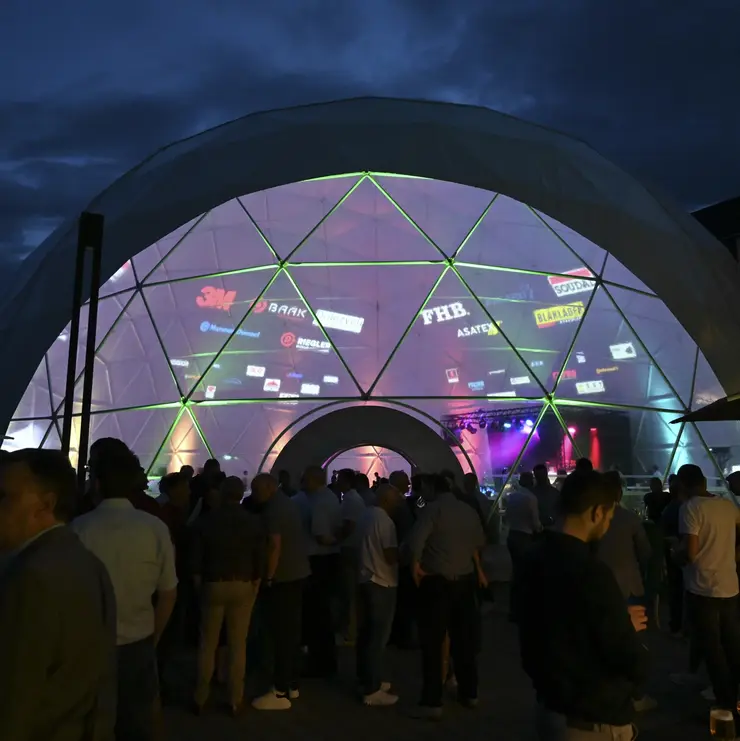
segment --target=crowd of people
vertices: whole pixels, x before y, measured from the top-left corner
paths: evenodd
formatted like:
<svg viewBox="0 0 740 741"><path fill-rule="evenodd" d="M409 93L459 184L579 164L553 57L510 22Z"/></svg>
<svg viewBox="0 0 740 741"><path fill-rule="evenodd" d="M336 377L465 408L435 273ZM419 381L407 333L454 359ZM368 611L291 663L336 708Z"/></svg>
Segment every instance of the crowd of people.
<svg viewBox="0 0 740 741"><path fill-rule="evenodd" d="M91 446L87 489L80 499L74 470L62 452L33 449L4 454L0 462L0 554L5 554L0 585L0 737L5 741L145 741L163 737L161 703L173 700L176 657L191 645L197 649L197 670L189 700L196 715L212 710L214 679L225 685L228 711L236 717L245 709L245 676L257 666L264 686L249 702L258 711L289 710L300 697L302 677L330 678L337 673L337 644L354 647L358 701L373 708L398 702L385 662L387 645L420 650L422 691L411 713L418 718L440 719L448 692L467 709L477 705L482 603L492 598L482 554L490 538L490 504L471 473L458 483L450 472L409 476L402 470L374 481L347 468L328 475L321 466L309 466L294 489L288 472L260 473L250 481L224 475L217 460L209 460L197 474L189 465L160 479L156 498L136 455L120 440L105 437ZM618 472L600 473L584 458L572 473L552 486L545 466L524 473L504 504L512 569L510 617L519 630L522 664L537 691L539 736L542 740L634 739L634 715L655 705L643 692L649 661L640 633L658 617L650 586L651 563L666 576L673 633L690 633L690 673L705 664L712 683L713 702L722 710L736 712L740 654L735 528L740 519L735 503L709 494L700 468L683 465L666 494L658 480L646 497L649 525L621 504L622 482Z"/></svg>

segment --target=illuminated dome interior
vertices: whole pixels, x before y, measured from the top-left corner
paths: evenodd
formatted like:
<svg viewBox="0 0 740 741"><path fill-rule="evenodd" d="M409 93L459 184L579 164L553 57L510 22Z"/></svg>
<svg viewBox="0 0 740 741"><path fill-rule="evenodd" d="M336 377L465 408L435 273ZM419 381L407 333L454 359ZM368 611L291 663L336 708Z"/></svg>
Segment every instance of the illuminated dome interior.
<svg viewBox="0 0 740 741"><path fill-rule="evenodd" d="M547 216L506 196L446 182L377 173L362 173L292 184L236 198L196 218L136 255L101 288L90 439L113 435L127 441L153 475L217 456L230 474L267 468L288 439L327 405L390 404L451 431L482 478L544 460L557 469L586 454L604 468L616 465L628 476L665 475L683 462L697 462L713 478L732 463L727 452L713 456L709 448L722 443L723 431L710 425L669 425L670 419L725 394L700 350L659 298L611 254ZM68 348L68 328L46 353L11 422L4 447L58 446ZM84 309L77 365L82 368L86 330ZM76 414L82 391L82 378L77 382Z"/></svg>

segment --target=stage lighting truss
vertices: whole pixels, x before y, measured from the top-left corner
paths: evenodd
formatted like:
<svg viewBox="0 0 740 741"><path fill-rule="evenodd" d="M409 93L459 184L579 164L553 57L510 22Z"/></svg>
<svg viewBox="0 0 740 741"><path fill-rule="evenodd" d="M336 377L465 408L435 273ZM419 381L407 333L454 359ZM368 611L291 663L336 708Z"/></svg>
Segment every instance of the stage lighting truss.
<svg viewBox="0 0 740 741"><path fill-rule="evenodd" d="M630 286L605 279L606 257L601 268L589 267L594 287L585 303L580 319L551 390L533 373L538 393L532 396L511 398L512 408L433 418L414 403L426 400L492 401L483 394L424 396L380 396L375 393L378 383L444 277L450 273L456 276L462 289L497 331L520 362L527 366L521 352L466 280L460 268L470 268L522 276L558 276L552 273L459 261L459 253L488 213L498 196L492 193L492 199L454 252L447 254L401 206L379 182L379 178L401 178L406 176L385 173L347 173L320 180L346 179L352 183L344 195L294 248L281 256L242 202L237 198L273 258L273 263L201 275L192 275L154 282L152 276L178 247L186 235L176 242L145 275L138 272L135 259L130 262L134 278L134 288L105 294L106 299L125 294L127 299L119 316L98 343L96 354L100 353L133 300L140 296L149 315L161 352L169 357L143 289L151 286L258 272L266 274L264 288L235 324L234 328L190 390L183 389L167 360L179 401L119 408L93 409L93 415L152 409L177 409L177 413L151 463L152 469L183 415L189 416L209 455L216 456L193 411L193 404L202 407L247 404L275 404L275 398L244 398L192 400L202 380L220 359L255 307L279 276L285 275L310 312L310 316L357 389L356 395L347 397L319 397L328 407L340 403L374 400L406 407L456 437L462 429L472 434L492 427L498 429L521 429L532 435L545 412L551 409L573 445L575 455L582 455L561 414L569 407L589 407L596 411L633 410L649 413L675 412L677 416L689 410L691 405L681 401L675 409L651 408L572 399L557 398L555 391L573 355L579 334L598 289L602 289L648 360L677 400L681 398L611 294L612 287L627 291L638 291ZM374 381L366 388L362 387L291 273L291 267L323 269L334 267L360 267L364 265L438 265L441 272L401 335ZM437 259L413 261L300 262L300 248L342 205L362 182L370 182L435 250ZM586 265L585 261L537 211L530 209L536 218L569 250L577 264ZM54 405L51 417L44 417L50 424L39 446L45 444L59 424L64 404L63 400ZM665 474L669 472L685 426L680 426ZM692 390L696 377L699 355L698 346L694 352ZM714 460L697 427L691 425L710 459ZM301 397L291 400L298 405L317 401L317 397ZM539 412L535 413L532 407L515 407L517 402L539 403ZM318 410L312 409L295 419L290 428ZM15 417L11 422L36 421L42 418ZM45 356L49 397L54 399L49 381L48 360ZM81 371L76 380L78 385L83 377Z"/></svg>

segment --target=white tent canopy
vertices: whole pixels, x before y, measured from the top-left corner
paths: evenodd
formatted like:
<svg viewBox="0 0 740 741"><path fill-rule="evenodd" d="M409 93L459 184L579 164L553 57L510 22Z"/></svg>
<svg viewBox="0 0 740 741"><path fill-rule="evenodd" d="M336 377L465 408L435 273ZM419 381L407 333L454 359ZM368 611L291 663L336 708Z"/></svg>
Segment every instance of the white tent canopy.
<svg viewBox="0 0 740 741"><path fill-rule="evenodd" d="M678 207L655 194L583 143L556 132L483 108L421 101L362 98L249 115L164 148L115 182L88 205L87 210L104 214L106 222L103 262L104 281L137 253L196 216L234 197L310 178L365 171L406 174L454 182L504 194L540 210L612 253L664 301L701 349L727 392L740 390L740 324L738 267L724 247ZM0 403L0 416L7 424L40 359L70 318L76 246L76 223L70 219L21 264L17 274L5 277L0 335L5 357L13 362Z"/></svg>

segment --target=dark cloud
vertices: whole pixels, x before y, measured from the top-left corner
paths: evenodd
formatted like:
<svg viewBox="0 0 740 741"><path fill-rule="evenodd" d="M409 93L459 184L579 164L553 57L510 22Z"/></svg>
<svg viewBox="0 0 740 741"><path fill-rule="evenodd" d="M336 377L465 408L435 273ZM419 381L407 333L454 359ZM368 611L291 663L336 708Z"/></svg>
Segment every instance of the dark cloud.
<svg viewBox="0 0 740 741"><path fill-rule="evenodd" d="M14 68L0 83L0 249L5 260L28 249L59 220L72 215L104 187L151 152L172 141L252 111L371 93L483 104L578 136L632 171L658 183L689 208L740 194L740 135L735 79L740 65L740 4L708 0L700 4L677 0L666 11L639 0L611 3L572 0L554 3L543 0L460 0L456 3L426 0L274 0L270 3L213 0L207 6L196 0L132 0L120 9L89 0L22 2L10 0L0 8L0 44Z"/></svg>

